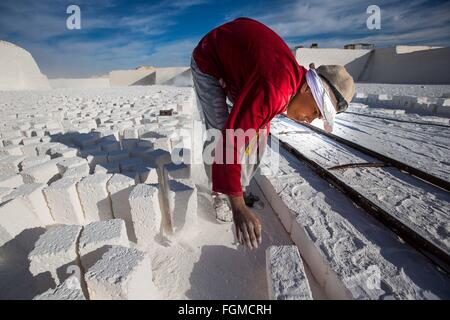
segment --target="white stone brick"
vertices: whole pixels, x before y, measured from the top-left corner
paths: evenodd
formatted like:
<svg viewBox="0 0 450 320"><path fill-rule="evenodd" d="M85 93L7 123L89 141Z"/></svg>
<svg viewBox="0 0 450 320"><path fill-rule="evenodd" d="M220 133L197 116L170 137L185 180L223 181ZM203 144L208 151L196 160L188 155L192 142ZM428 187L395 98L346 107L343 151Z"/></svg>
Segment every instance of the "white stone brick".
<svg viewBox="0 0 450 320"><path fill-rule="evenodd" d="M0 174L11 174L19 172L19 163L23 161L26 157L27 156L3 156L1 157L0 158Z"/></svg>
<svg viewBox="0 0 450 320"><path fill-rule="evenodd" d="M95 300L119 300L123 299L128 300L136 299L141 300L158 298L158 294L152 280L152 276L151 259L147 253L135 249L115 246L107 251L99 261L86 272L85 277L90 299Z"/></svg>
<svg viewBox="0 0 450 320"><path fill-rule="evenodd" d="M86 222L91 222L101 220L112 219L113 217L111 201L107 188L107 182L112 176L112 174L107 174L97 173L84 177L77 185L78 193L85 217Z"/></svg>
<svg viewBox="0 0 450 320"><path fill-rule="evenodd" d="M118 162L113 162L115 163L104 163L98 164L95 166L94 173L120 173L120 167Z"/></svg>
<svg viewBox="0 0 450 320"><path fill-rule="evenodd" d="M47 143L43 143L36 147L36 149L38 156L49 155L50 155L50 151L52 148L57 146L61 144L58 143L56 142L49 142Z"/></svg>
<svg viewBox="0 0 450 320"><path fill-rule="evenodd" d="M268 289L269 299L276 300L313 300L312 295L308 280L306 276L302 260L296 246L294 245L288 245L284 246L271 246L266 249L266 266Z"/></svg>
<svg viewBox="0 0 450 320"><path fill-rule="evenodd" d="M82 165L86 165L87 164L87 160L83 158L75 156L76 157L62 158L57 162L57 166L60 174L63 175L68 169L77 167Z"/></svg>
<svg viewBox="0 0 450 320"><path fill-rule="evenodd" d="M81 231L82 227L78 225L53 226L42 235L36 243L34 249L29 253L28 258L30 262L30 271L33 276L49 271L57 284L64 280L64 276L67 275L67 267L70 265L78 266L77 244L78 238Z"/></svg>
<svg viewBox="0 0 450 320"><path fill-rule="evenodd" d="M21 146L22 151L24 155L29 156L37 156L37 150L36 148L42 143L31 143L33 144L29 144Z"/></svg>
<svg viewBox="0 0 450 320"><path fill-rule="evenodd" d="M80 281L76 275L72 275L54 289L50 289L43 293L33 298L33 300L87 300L82 290Z"/></svg>
<svg viewBox="0 0 450 320"><path fill-rule="evenodd" d="M143 246L147 245L153 241L155 236L159 233L161 228L162 214L159 201L159 190L157 185L137 184L131 192L129 197L129 201L131 209L131 216L134 230L137 241L138 244Z"/></svg>
<svg viewBox="0 0 450 320"><path fill-rule="evenodd" d="M19 165L20 170L24 170L33 166L45 163L51 159L49 155L42 155L40 156L33 156L25 158Z"/></svg>
<svg viewBox="0 0 450 320"><path fill-rule="evenodd" d="M0 187L0 203L4 201L3 199L10 193L14 190L14 189L6 187Z"/></svg>
<svg viewBox="0 0 450 320"><path fill-rule="evenodd" d="M1 148L0 155L23 155L23 152L20 145L11 145Z"/></svg>
<svg viewBox="0 0 450 320"><path fill-rule="evenodd" d="M133 167L133 171L137 173L139 177L141 183L152 184L158 184L158 176L156 168L149 165L144 164Z"/></svg>
<svg viewBox="0 0 450 320"><path fill-rule="evenodd" d="M110 195L112 206L113 214L115 218L121 219L125 221L127 229L129 239L135 240L135 236L133 230L133 225L131 217L131 209L129 201L129 196L134 186L136 185L137 181L136 179L123 174L114 174L107 184L107 189Z"/></svg>
<svg viewBox="0 0 450 320"><path fill-rule="evenodd" d="M107 163L107 153L103 151L94 151L96 152L92 152L87 155L86 158L91 169L94 169L97 164Z"/></svg>
<svg viewBox="0 0 450 320"><path fill-rule="evenodd" d="M178 232L182 230L186 230L194 227L197 221L197 191L194 184L188 180L179 179L177 180L169 180L166 186L166 193L168 202L169 226L174 233Z"/></svg>
<svg viewBox="0 0 450 320"><path fill-rule="evenodd" d="M79 241L79 253L82 265L85 270L88 270L96 261L100 259L106 247L116 245L125 247L129 247L129 239L128 241L126 226L124 221L120 219L112 219L105 221L99 221L88 224L83 228Z"/></svg>
<svg viewBox="0 0 450 320"><path fill-rule="evenodd" d="M150 165L154 167L161 168L166 164L170 163L171 161L171 156L169 152L165 150L160 149L156 149L150 152L149 152L143 156L143 159L145 163Z"/></svg>
<svg viewBox="0 0 450 320"><path fill-rule="evenodd" d="M0 246L9 241L13 239L22 232L26 229L41 227L41 223L35 215L32 208L25 202L20 198L7 201L0 204Z"/></svg>
<svg viewBox="0 0 450 320"><path fill-rule="evenodd" d="M176 179L190 179L191 175L190 165L183 164L179 164L169 163L171 164L166 164L164 167L164 171L165 175L169 178Z"/></svg>
<svg viewBox="0 0 450 320"><path fill-rule="evenodd" d="M53 159L45 163L31 167L22 171L20 174L22 175L24 183L50 183L60 177L59 171L56 165L57 159Z"/></svg>
<svg viewBox="0 0 450 320"><path fill-rule="evenodd" d="M22 140L22 144L25 145L36 144L40 142L40 137L38 137L34 136L36 137L25 138Z"/></svg>
<svg viewBox="0 0 450 320"><path fill-rule="evenodd" d="M47 185L40 183L34 183L30 184L24 184L15 189L3 198L4 202L10 199L15 199L15 201L22 201L24 205L31 209L31 210L38 219L42 225L49 225L54 223L55 221L52 216L43 192L43 188Z"/></svg>
<svg viewBox="0 0 450 320"><path fill-rule="evenodd" d="M56 222L66 224L84 224L84 214L77 191L76 186L80 179L78 178L61 178L50 185L43 190L47 200L50 211Z"/></svg>
<svg viewBox="0 0 450 320"><path fill-rule="evenodd" d="M155 149L160 149L165 150L169 152L171 152L171 145L170 138L166 137L161 137L163 138L157 138L153 143L154 150Z"/></svg>
<svg viewBox="0 0 450 320"><path fill-rule="evenodd" d="M75 177L82 178L88 176L90 172L90 168L88 164L86 163L85 163L82 165L67 169L63 175L63 177Z"/></svg>
<svg viewBox="0 0 450 320"><path fill-rule="evenodd" d="M23 179L21 175L19 174L13 173L15 174L0 174L0 187L4 187L15 188L23 184Z"/></svg>
<svg viewBox="0 0 450 320"><path fill-rule="evenodd" d="M58 157L59 156L67 158L76 157L78 154L78 149L70 147L69 147L65 149L62 149L56 152L56 156Z"/></svg>

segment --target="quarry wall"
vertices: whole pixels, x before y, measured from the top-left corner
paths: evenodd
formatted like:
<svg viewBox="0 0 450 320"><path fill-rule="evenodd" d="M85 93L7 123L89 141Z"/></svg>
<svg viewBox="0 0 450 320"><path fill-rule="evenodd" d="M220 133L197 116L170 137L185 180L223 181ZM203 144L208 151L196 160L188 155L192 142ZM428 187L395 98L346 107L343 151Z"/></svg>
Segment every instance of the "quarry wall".
<svg viewBox="0 0 450 320"><path fill-rule="evenodd" d="M39 68L35 61L29 52L11 43L4 41L0 41L0 90L15 90L38 89L50 89L50 86L46 76L41 73Z"/></svg>

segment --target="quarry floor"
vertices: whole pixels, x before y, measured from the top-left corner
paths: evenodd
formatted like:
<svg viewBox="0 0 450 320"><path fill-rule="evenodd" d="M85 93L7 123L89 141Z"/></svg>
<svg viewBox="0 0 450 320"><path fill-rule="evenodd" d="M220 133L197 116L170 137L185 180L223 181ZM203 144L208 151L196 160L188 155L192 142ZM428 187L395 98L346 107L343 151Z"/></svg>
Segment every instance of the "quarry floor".
<svg viewBox="0 0 450 320"><path fill-rule="evenodd" d="M408 247L398 241L395 236L371 218L360 218L360 210L306 167L296 163L286 155L281 164L283 174L268 178L276 191L291 211L298 210L312 237L317 239L315 246L330 255L327 259L331 271L324 271L324 278L319 278L316 270L311 273L311 268L322 268L306 262L307 273L314 298L322 299L343 297L339 291L342 284L350 291L353 298L393 299L402 298L437 298L450 296L449 279L441 275L422 257ZM192 165L191 174L197 188L198 204L198 223L196 231L170 240L165 238L146 247L152 261L153 281L159 291L160 299L267 299L266 258L265 249L271 245L289 245L294 243L291 232L280 219L278 209L259 181L251 183L251 191L260 196L263 208L253 210L262 220L262 244L258 250L249 250L236 243L233 223L219 223L214 216L207 179L202 165ZM340 114L336 120L335 134L428 171L444 179L448 179L450 170L450 129L347 114ZM57 109L59 97L70 97L68 104L72 103L71 114L77 114L77 99L111 101L131 101L136 97L148 95L155 98L155 103L169 107L177 104L173 94L161 97L160 87L133 87L108 89L61 89L49 91L11 92L0 92L6 102L0 111L4 114L15 114L8 109L28 105L26 112L40 110L36 101L46 101L50 95ZM0 299L30 299L46 290L29 272L27 256L32 247L25 249L14 246L14 241L0 248ZM382 268L383 281L381 290L367 291L357 276L364 272L363 268L375 262ZM440 197L436 209L442 211L443 223L440 229L441 241L448 244L450 232L449 199L446 194ZM318 158L334 159L334 154L306 139L298 148L308 148L309 152ZM407 201L403 204L379 188L377 194L393 206L407 204L406 209L414 210L414 204ZM389 89L394 92L414 91L418 88L396 86ZM392 112L374 108L373 114L394 117ZM371 90L386 90L386 86L363 84ZM448 92L449 85L436 89L440 92ZM403 119L417 120L416 116L402 115ZM42 114L43 119L48 115L50 108ZM431 97L434 90L425 88ZM331 288L322 282L326 278ZM198 118L193 108L193 119ZM161 87L165 90L170 91L170 87ZM399 212L406 212L404 206Z"/></svg>

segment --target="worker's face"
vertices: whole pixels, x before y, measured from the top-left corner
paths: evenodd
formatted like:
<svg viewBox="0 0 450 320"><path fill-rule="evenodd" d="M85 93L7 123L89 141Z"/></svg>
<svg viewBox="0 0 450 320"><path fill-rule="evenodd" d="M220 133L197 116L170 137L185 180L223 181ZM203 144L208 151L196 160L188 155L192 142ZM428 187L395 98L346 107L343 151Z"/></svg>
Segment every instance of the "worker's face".
<svg viewBox="0 0 450 320"><path fill-rule="evenodd" d="M315 119L321 117L321 114L313 97L310 89L305 82L300 89L297 95L292 99L287 108L287 116L292 119L303 122L311 123Z"/></svg>

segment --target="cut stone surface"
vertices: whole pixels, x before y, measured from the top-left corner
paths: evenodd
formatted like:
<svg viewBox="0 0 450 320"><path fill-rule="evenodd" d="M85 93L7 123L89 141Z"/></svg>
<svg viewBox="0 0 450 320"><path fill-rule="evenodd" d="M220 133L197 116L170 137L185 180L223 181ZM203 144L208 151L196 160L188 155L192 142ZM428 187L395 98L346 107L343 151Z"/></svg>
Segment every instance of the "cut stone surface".
<svg viewBox="0 0 450 320"><path fill-rule="evenodd" d="M169 163L171 164L166 164L164 167L164 171L168 178L177 179L190 179L191 175L190 165L183 164L179 164Z"/></svg>
<svg viewBox="0 0 450 320"><path fill-rule="evenodd" d="M69 158L62 158L57 164L58 169L60 174L63 175L68 169L77 167L82 165L86 165L87 163L86 159L79 157L71 157Z"/></svg>
<svg viewBox="0 0 450 320"><path fill-rule="evenodd" d="M13 155L15 156L1 156L0 159L0 174L11 174L19 172L19 163L23 161L26 157L27 156L16 155L18 156Z"/></svg>
<svg viewBox="0 0 450 320"><path fill-rule="evenodd" d="M189 180L178 179L176 180L169 180L166 186L166 192L168 203L169 224L172 232L178 232L184 229L192 228L197 223L197 191L195 185Z"/></svg>
<svg viewBox="0 0 450 320"><path fill-rule="evenodd" d="M80 181L77 185L77 190L84 213L86 223L101 220L113 219L112 205L107 188L107 182L112 176L112 174L96 173L95 174L87 176Z"/></svg>
<svg viewBox="0 0 450 320"><path fill-rule="evenodd" d="M20 166L21 170L24 170L30 167L44 163L50 160L50 156L48 155L39 155L41 156L36 156L28 157L21 162L19 166Z"/></svg>
<svg viewBox="0 0 450 320"><path fill-rule="evenodd" d="M96 261L100 259L106 247L104 246L111 246L116 245L124 247L129 247L129 241L127 235L126 226L124 221L120 219L110 219L112 220L94 222L87 224L83 229L79 241L79 254L81 258L81 262L85 270L88 270Z"/></svg>
<svg viewBox="0 0 450 320"><path fill-rule="evenodd" d="M67 268L71 265L78 266L77 257L77 243L82 227L78 225L66 225L64 226L56 226L51 228L41 236L35 245L34 249L29 253L28 258L30 262L30 271L34 276L46 272L50 272L57 285L62 282L67 274Z"/></svg>
<svg viewBox="0 0 450 320"><path fill-rule="evenodd" d="M80 280L74 275L72 275L54 289L50 289L43 293L33 298L33 300L87 300L82 290Z"/></svg>
<svg viewBox="0 0 450 320"><path fill-rule="evenodd" d="M152 184L158 184L158 176L156 168L149 165L142 164L134 167L131 169L138 174L141 183Z"/></svg>
<svg viewBox="0 0 450 320"><path fill-rule="evenodd" d="M83 224L85 220L77 190L76 185L80 180L79 178L61 178L44 189L44 191L50 211L56 222L66 224Z"/></svg>
<svg viewBox="0 0 450 320"><path fill-rule="evenodd" d="M65 177L82 178L88 176L90 172L90 168L88 164L86 163L82 164L82 165L67 169L62 176Z"/></svg>
<svg viewBox="0 0 450 320"><path fill-rule="evenodd" d="M86 272L85 277L90 299L97 300L110 300L155 299L158 297L157 292L152 280L152 270L150 257L144 252L134 249L117 246L113 246L105 253L99 261Z"/></svg>
<svg viewBox="0 0 450 320"><path fill-rule="evenodd" d="M21 174L23 178L24 183L46 183L44 184L50 183L60 177L59 171L57 165L56 166L57 159L53 159L45 163L31 167L22 171Z"/></svg>
<svg viewBox="0 0 450 320"><path fill-rule="evenodd" d="M158 234L161 228L162 214L159 202L159 190L157 185L137 184L130 193L129 200L131 211L131 215L134 231L139 245L145 246L154 240L154 236Z"/></svg>
<svg viewBox="0 0 450 320"><path fill-rule="evenodd" d="M308 280L306 276L302 260L296 246L294 245L287 246L271 246L266 249L266 265L269 299L276 300L312 300L312 295Z"/></svg>
<svg viewBox="0 0 450 320"><path fill-rule="evenodd" d="M15 188L23 184L23 179L21 175L19 174L14 174L0 174L0 187L4 187Z"/></svg>
<svg viewBox="0 0 450 320"><path fill-rule="evenodd" d="M165 164L167 164L171 162L171 156L169 152L165 150L160 149L156 149L144 155L143 159L145 163L149 164L154 167L162 168Z"/></svg>
<svg viewBox="0 0 450 320"><path fill-rule="evenodd" d="M113 215L115 218L124 220L126 225L129 239L133 241L135 237L133 229L133 225L131 215L131 209L129 201L129 196L133 188L136 184L136 179L123 174L114 174L107 184L107 189L111 198Z"/></svg>
<svg viewBox="0 0 450 320"><path fill-rule="evenodd" d="M54 223L55 221L52 216L43 192L43 188L47 186L44 184L31 184L24 184L13 190L6 196L2 200L6 201L15 199L15 201L22 201L24 205L31 209L31 210L39 220L42 225L49 225Z"/></svg>
<svg viewBox="0 0 450 320"><path fill-rule="evenodd" d="M41 223L34 213L33 210L25 200L21 198L16 199L12 199L4 202L0 204L0 246L9 241L13 239L22 232L27 229L40 227Z"/></svg>

